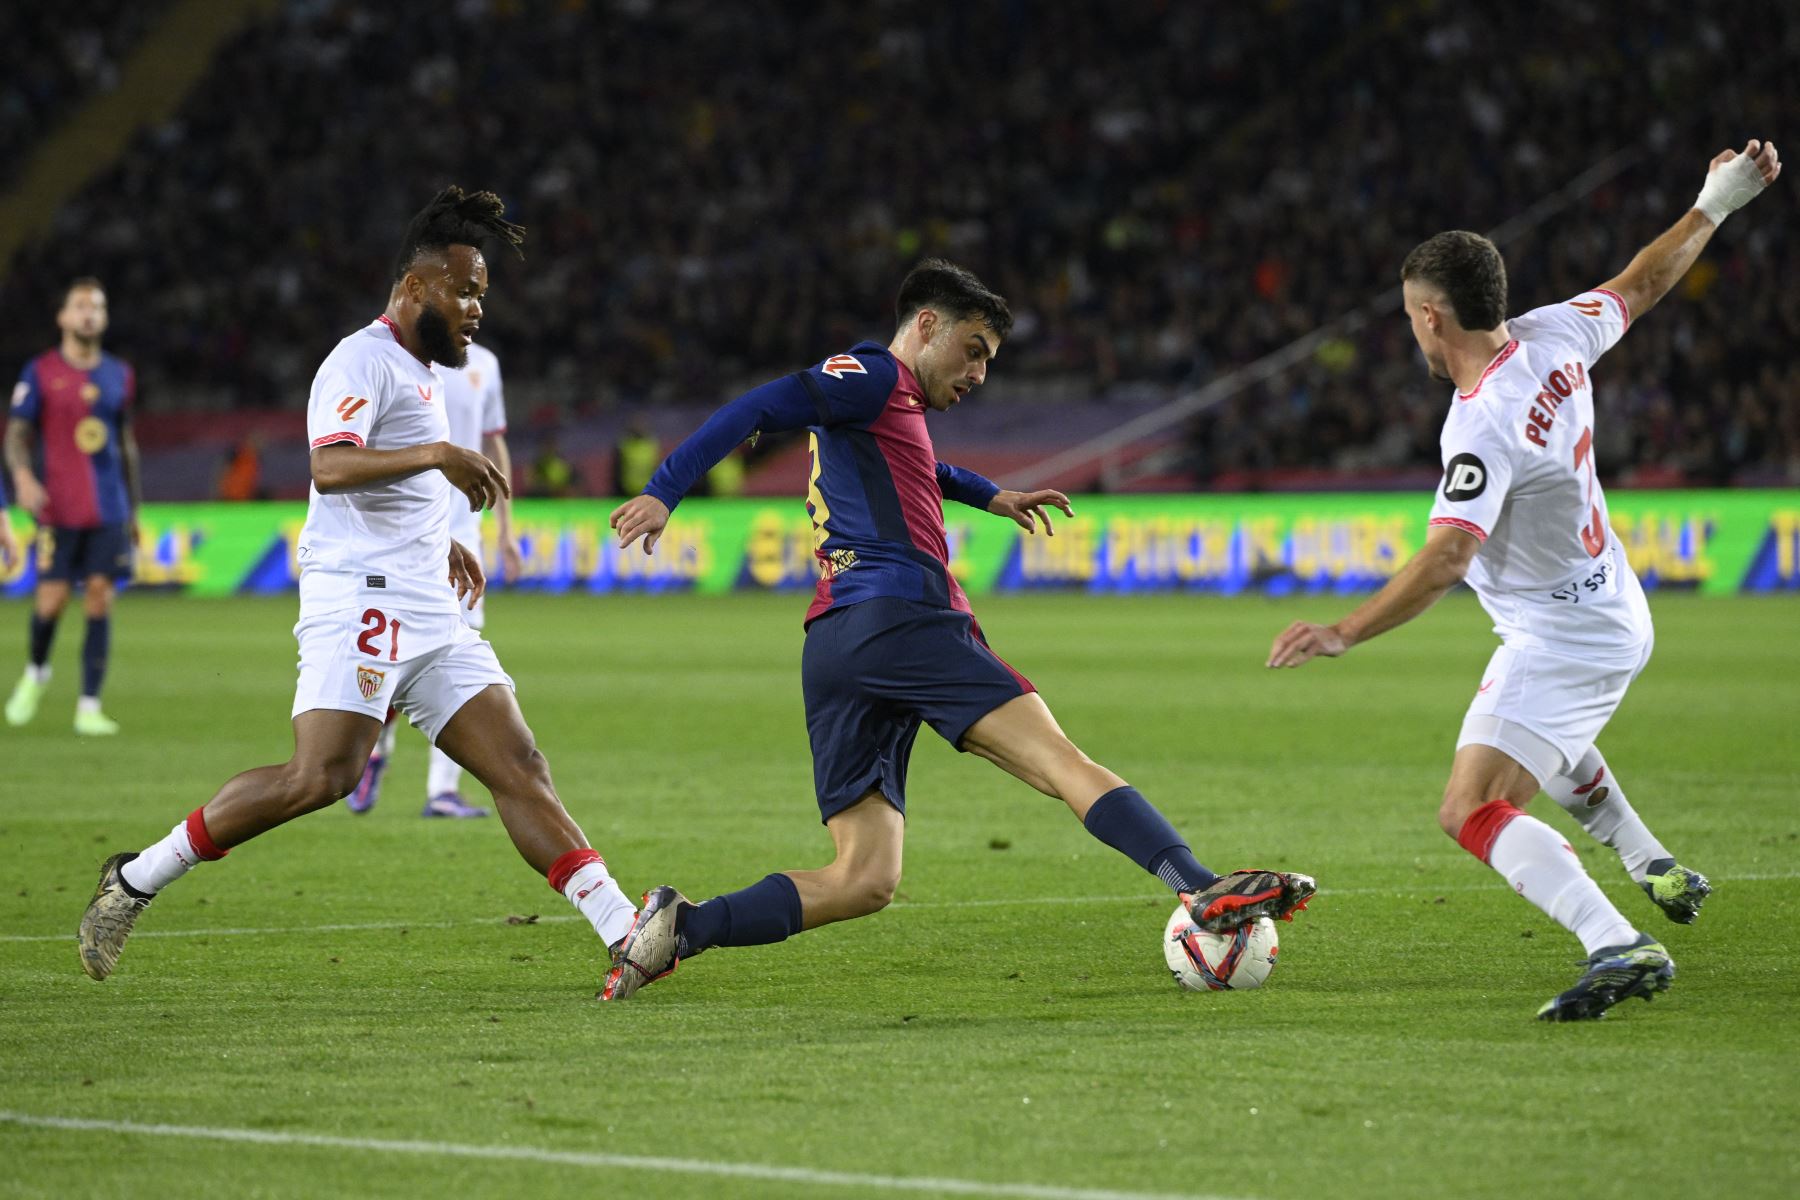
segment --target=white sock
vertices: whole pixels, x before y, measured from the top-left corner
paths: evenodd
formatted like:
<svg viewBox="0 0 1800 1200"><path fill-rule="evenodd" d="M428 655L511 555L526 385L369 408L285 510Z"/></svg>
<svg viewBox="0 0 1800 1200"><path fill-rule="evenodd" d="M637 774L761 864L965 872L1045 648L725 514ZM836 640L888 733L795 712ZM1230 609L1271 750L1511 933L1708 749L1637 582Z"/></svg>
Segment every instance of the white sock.
<svg viewBox="0 0 1800 1200"><path fill-rule="evenodd" d="M374 751L374 755L385 758L391 755L394 751L399 718L398 713L390 713L383 726Z"/></svg>
<svg viewBox="0 0 1800 1200"><path fill-rule="evenodd" d="M101 713L101 707L99 697L83 695L78 698L77 714Z"/></svg>
<svg viewBox="0 0 1800 1200"><path fill-rule="evenodd" d="M447 793L455 794L459 791L462 768L442 750L433 745L430 751L427 796L428 800Z"/></svg>
<svg viewBox="0 0 1800 1200"><path fill-rule="evenodd" d="M625 936L636 914L636 907L612 878L603 862L592 862L580 868L568 880L563 889L564 895L589 920L605 945L611 947Z"/></svg>
<svg viewBox="0 0 1800 1200"><path fill-rule="evenodd" d="M1521 895L1579 938L1590 957L1601 948L1627 944L1635 940L1638 932L1616 909L1585 871L1575 853L1554 829L1533 817L1523 814L1510 820L1501 830L1489 850L1488 862Z"/></svg>
<svg viewBox="0 0 1800 1200"><path fill-rule="evenodd" d="M51 679L51 667L47 663L41 666L28 664L26 668L26 675L39 685L46 685Z"/></svg>
<svg viewBox="0 0 1800 1200"><path fill-rule="evenodd" d="M123 867L121 872L127 883L140 892L154 894L204 860L193 848L185 819L177 823L169 835L145 849L134 859Z"/></svg>
<svg viewBox="0 0 1800 1200"><path fill-rule="evenodd" d="M1649 830L1630 804L1597 747L1590 747L1571 774L1547 781L1543 789L1592 836L1601 843L1616 850L1633 880L1642 883L1646 877L1648 865L1656 860L1673 857Z"/></svg>

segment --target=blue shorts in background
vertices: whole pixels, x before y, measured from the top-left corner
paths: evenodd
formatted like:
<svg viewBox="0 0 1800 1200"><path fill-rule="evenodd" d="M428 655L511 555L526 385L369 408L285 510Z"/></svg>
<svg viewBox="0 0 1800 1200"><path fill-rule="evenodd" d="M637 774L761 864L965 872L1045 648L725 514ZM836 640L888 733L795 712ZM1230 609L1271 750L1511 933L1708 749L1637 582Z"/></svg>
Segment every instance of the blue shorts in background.
<svg viewBox="0 0 1800 1200"><path fill-rule="evenodd" d="M1036 688L992 652L971 614L895 598L879 597L828 611L809 624L803 652L802 681L819 808L826 821L876 788L904 815L907 764L921 719L956 748L969 728L987 713Z"/></svg>
<svg viewBox="0 0 1800 1200"><path fill-rule="evenodd" d="M37 567L39 579L80 583L95 575L104 576L117 581L128 580L132 575L131 548L128 527L122 523L88 528L40 527L37 534Z"/></svg>

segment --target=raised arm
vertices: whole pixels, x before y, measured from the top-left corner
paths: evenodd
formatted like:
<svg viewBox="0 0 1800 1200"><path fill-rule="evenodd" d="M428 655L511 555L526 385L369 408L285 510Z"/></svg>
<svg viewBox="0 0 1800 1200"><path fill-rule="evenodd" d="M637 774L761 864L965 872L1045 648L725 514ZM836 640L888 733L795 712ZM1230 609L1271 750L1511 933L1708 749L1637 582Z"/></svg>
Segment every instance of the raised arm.
<svg viewBox="0 0 1800 1200"><path fill-rule="evenodd" d="M1602 289L1620 295L1634 320L1653 307L1689 270L1726 216L1751 200L1778 177L1781 167L1775 145L1752 138L1741 153L1726 149L1712 160L1707 179L1692 209L1666 231L1638 253L1621 273L1603 285Z"/></svg>

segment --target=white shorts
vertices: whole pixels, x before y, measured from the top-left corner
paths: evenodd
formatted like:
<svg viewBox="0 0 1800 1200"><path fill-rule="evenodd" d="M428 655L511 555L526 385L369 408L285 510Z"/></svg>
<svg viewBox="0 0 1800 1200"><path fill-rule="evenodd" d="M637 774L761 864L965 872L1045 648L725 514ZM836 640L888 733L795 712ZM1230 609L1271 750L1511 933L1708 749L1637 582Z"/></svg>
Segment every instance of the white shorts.
<svg viewBox="0 0 1800 1200"><path fill-rule="evenodd" d="M299 677L291 715L317 709L359 712L383 721L390 706L402 713L433 742L460 707L486 688L496 684L514 687L488 643L456 612L415 613L410 611L371 608L361 611L349 609L302 617L294 631L299 647Z"/></svg>
<svg viewBox="0 0 1800 1200"><path fill-rule="evenodd" d="M1492 656L1464 720L1457 745L1482 744L1501 750L1530 770L1540 783L1570 772L1591 747L1624 698L1627 689L1650 660L1654 638L1646 638L1636 662L1593 662L1537 648L1518 648L1502 645Z"/></svg>

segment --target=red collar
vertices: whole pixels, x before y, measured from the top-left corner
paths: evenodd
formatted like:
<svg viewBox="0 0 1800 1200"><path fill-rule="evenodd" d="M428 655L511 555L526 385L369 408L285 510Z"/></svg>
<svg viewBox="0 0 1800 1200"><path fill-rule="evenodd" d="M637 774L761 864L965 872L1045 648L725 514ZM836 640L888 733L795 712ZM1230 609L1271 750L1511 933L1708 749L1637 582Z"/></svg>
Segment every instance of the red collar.
<svg viewBox="0 0 1800 1200"><path fill-rule="evenodd" d="M386 326L396 343L405 349L404 343L401 338L399 328L395 322L384 313L377 317L378 322ZM409 354L429 368L431 362L408 350Z"/></svg>
<svg viewBox="0 0 1800 1200"><path fill-rule="evenodd" d="M1458 400L1466 401L1474 397L1489 377L1508 360L1518 347L1520 343L1516 339L1510 341L1495 357L1486 368L1474 388L1466 393L1459 393Z"/></svg>

